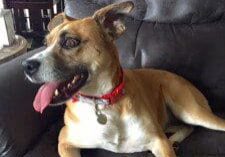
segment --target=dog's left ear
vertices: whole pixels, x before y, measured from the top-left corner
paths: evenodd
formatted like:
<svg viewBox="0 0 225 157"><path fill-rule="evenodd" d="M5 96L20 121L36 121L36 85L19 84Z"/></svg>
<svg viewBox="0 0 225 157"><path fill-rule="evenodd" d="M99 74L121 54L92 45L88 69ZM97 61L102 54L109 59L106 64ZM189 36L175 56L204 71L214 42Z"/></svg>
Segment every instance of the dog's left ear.
<svg viewBox="0 0 225 157"><path fill-rule="evenodd" d="M128 1L126 2L118 3L107 6L99 10L94 13L93 17L97 22L97 23L101 25L104 30L109 36L112 40L114 40L118 38L125 30L126 28L122 20L124 15L130 13L134 7L134 5L132 1Z"/></svg>
<svg viewBox="0 0 225 157"><path fill-rule="evenodd" d="M69 21L76 20L68 16L63 12L61 13L60 13L54 17L54 18L49 21L51 22L49 22L47 27L49 31L53 30L54 28L66 21Z"/></svg>

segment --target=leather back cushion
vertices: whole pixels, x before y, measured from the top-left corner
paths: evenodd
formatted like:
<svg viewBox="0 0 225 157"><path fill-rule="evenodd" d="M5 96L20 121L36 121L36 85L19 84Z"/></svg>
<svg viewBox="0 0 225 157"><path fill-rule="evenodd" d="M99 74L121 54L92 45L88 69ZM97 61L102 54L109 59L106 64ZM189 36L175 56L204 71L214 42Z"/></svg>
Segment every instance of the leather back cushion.
<svg viewBox="0 0 225 157"><path fill-rule="evenodd" d="M127 30L125 34L117 41L118 48L120 53L121 64L127 68L134 68L147 67L165 69L176 73L186 78L196 85L207 97L212 107L218 109L225 109L225 68L225 37L225 0L137 0L132 0L135 4L135 9L133 13L126 18ZM105 5L123 0L76 0L72 1L68 0L66 3L66 14L75 18L81 18L92 15L95 10Z"/></svg>
<svg viewBox="0 0 225 157"><path fill-rule="evenodd" d="M208 99L212 107L225 110L225 67L225 23L215 23L196 25L185 25L181 24L175 25L165 24L143 23L138 33L136 47L133 59L137 67L142 67L164 69L174 72L184 77L189 80L201 90ZM129 62L124 64L129 66ZM126 62L125 58L122 63Z"/></svg>
<svg viewBox="0 0 225 157"><path fill-rule="evenodd" d="M224 0L213 0L215 1L209 0L132 0L136 6L130 16L135 19L142 20L150 22L177 23L187 23L191 24L195 23L204 23L213 22L224 18L225 8L225 4ZM127 1L129 0L76 0L70 1L72 0L66 0L66 6L65 10L68 15L75 18L81 18L92 15L94 11L106 5L118 2Z"/></svg>

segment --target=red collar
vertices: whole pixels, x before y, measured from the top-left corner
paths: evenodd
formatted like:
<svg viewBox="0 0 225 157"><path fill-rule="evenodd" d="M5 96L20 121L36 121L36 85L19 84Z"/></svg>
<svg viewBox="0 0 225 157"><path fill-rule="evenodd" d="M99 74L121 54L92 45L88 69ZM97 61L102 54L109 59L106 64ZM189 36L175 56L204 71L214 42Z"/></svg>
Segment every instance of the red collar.
<svg viewBox="0 0 225 157"><path fill-rule="evenodd" d="M104 104L107 105L111 105L118 101L125 93L124 86L125 88L124 76L122 75L124 75L122 70L121 69L120 79L120 83L115 87L111 93L108 93L98 97L99 96L91 96L80 93L77 93L72 99L73 102L79 101L79 97L83 97L89 99L95 100L99 100L107 103Z"/></svg>

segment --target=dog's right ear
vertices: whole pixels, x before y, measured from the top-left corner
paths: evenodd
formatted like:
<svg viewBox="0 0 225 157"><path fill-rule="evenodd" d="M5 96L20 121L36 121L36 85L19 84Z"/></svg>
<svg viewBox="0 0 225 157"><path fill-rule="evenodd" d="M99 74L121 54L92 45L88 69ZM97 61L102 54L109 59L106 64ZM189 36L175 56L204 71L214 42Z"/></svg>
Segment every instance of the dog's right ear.
<svg viewBox="0 0 225 157"><path fill-rule="evenodd" d="M49 21L51 22L49 22L47 27L49 31L53 30L54 28L66 21L69 21L76 20L68 16L63 12L64 13L60 13L54 17L54 18Z"/></svg>

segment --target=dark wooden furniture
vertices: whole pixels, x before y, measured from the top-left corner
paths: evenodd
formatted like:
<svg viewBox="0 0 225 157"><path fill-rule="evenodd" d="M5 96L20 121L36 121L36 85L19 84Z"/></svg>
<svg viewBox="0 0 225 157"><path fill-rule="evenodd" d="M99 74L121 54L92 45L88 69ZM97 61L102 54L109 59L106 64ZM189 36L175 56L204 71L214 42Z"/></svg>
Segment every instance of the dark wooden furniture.
<svg viewBox="0 0 225 157"><path fill-rule="evenodd" d="M0 48L0 64L4 63L22 54L27 52L27 40L23 37L19 35L16 35L15 39L12 45L8 46L4 46L1 50Z"/></svg>
<svg viewBox="0 0 225 157"><path fill-rule="evenodd" d="M24 36L29 38L30 37L42 37L46 34L47 30L47 25L51 18L53 18L55 14L56 14L63 11L64 5L63 0L6 0L6 7L12 9L14 14L15 23L16 33ZM54 12L54 5L56 5L56 12Z"/></svg>

